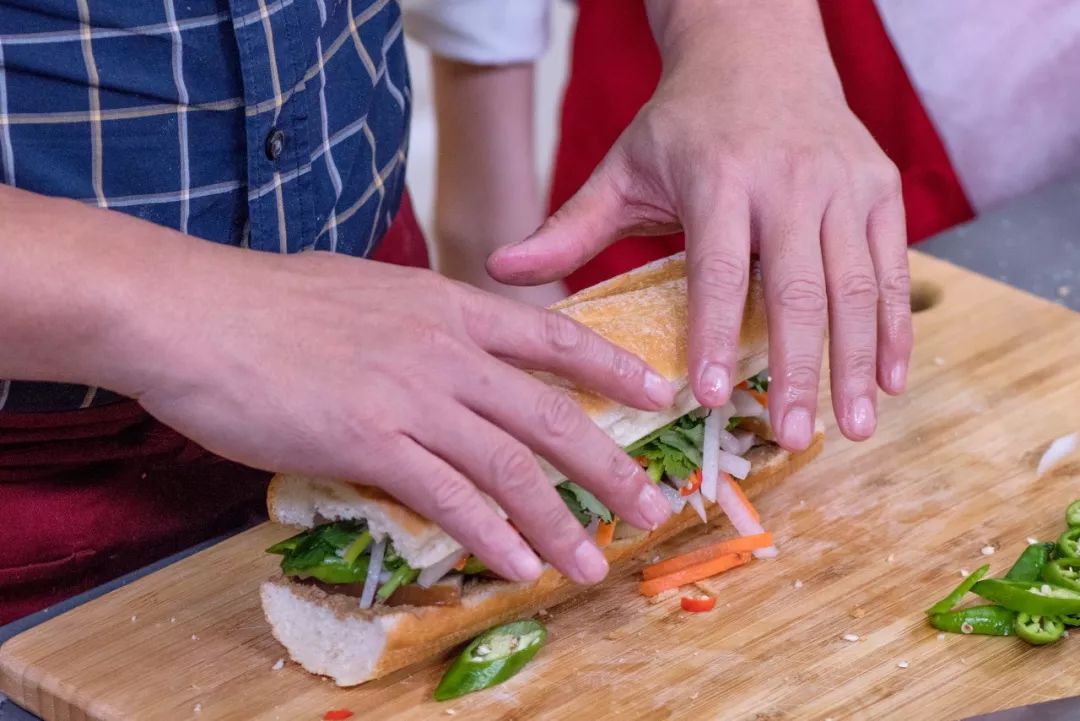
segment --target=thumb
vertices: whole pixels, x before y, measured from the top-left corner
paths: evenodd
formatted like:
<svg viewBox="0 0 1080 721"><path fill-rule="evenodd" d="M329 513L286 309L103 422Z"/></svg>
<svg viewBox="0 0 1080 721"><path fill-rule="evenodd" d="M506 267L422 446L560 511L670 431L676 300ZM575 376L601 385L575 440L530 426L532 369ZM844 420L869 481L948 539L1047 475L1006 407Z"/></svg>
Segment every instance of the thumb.
<svg viewBox="0 0 1080 721"><path fill-rule="evenodd" d="M535 231L523 241L498 249L488 258L487 269L490 275L501 282L516 285L536 285L560 279L580 267L621 236L625 203L621 190L623 170L606 159L585 184Z"/></svg>

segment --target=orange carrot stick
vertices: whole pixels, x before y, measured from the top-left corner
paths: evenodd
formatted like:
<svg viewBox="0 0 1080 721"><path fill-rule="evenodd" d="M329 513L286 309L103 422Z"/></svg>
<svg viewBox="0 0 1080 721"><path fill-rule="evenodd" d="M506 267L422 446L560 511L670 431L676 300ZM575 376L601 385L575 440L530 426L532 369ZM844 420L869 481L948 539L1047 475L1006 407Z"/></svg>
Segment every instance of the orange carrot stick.
<svg viewBox="0 0 1080 721"><path fill-rule="evenodd" d="M735 386L738 388L746 391L763 406L767 408L768 406L768 396L767 392L759 391L750 387L748 381L744 381Z"/></svg>
<svg viewBox="0 0 1080 721"><path fill-rule="evenodd" d="M713 544L646 566L643 570L643 580L649 580L674 573L683 569L706 562L712 559L733 554L746 553L773 545L773 538L771 533L766 532L761 534L732 538Z"/></svg>
<svg viewBox="0 0 1080 721"><path fill-rule="evenodd" d="M740 553L721 556L702 563L690 566L678 571L642 582L639 587L639 591L646 596L653 596L668 590L714 576L741 565L748 563L751 557L750 553Z"/></svg>
<svg viewBox="0 0 1080 721"><path fill-rule="evenodd" d="M597 528L596 535L596 544L600 547L604 547L610 544L613 540L615 527L615 520L611 522L600 522Z"/></svg>

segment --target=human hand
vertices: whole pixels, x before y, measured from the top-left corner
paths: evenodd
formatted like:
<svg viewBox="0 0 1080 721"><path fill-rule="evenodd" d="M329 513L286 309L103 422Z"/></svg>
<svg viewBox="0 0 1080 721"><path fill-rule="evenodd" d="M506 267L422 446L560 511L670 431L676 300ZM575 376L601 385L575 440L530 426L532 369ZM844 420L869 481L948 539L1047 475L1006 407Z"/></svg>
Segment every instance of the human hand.
<svg viewBox="0 0 1080 721"><path fill-rule="evenodd" d="M833 407L842 433L854 440L869 438L876 426L876 384L893 395L904 391L912 340L904 215L898 172L847 106L826 46L814 3L671 3L649 0L650 18L663 54L664 72L657 90L580 191L526 241L494 252L487 265L494 278L529 285L563 277L620 237L686 231L689 278L691 382L700 402L714 407L725 402L731 393L751 252L760 253L770 333L770 413L780 444L795 451L811 443L825 330L829 325Z"/></svg>
<svg viewBox="0 0 1080 721"><path fill-rule="evenodd" d="M561 315L483 293L430 272L316 253L285 257L206 245L171 261L169 279L160 277L138 297L149 318L134 339L138 359L117 390L136 396L151 414L218 454L259 468L330 476L379 487L439 525L496 572L509 579L531 580L542 572L538 553L575 582L597 582L607 573L606 561L541 472L533 451L595 493L621 517L637 527L653 528L667 517L670 507L642 470L565 395L514 366L551 371L639 409L658 410L673 403L673 387L642 361ZM508 514L513 527L491 508L480 493L491 495Z"/></svg>

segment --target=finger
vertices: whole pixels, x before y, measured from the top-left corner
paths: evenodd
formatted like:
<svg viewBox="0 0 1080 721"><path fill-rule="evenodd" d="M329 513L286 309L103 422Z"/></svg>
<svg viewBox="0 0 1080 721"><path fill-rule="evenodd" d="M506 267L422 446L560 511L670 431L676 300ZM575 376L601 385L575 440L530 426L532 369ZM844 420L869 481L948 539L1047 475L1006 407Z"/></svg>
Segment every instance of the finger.
<svg viewBox="0 0 1080 721"><path fill-rule="evenodd" d="M695 395L701 404L708 407L718 407L727 402L732 390L744 309L749 281L750 235L749 203L745 195L733 188L725 188L720 195L685 209L683 220L686 229L687 265L689 296L689 347L691 375Z"/></svg>
<svg viewBox="0 0 1080 721"><path fill-rule="evenodd" d="M431 414L418 427L417 440L453 465L498 502L540 555L573 581L584 584L600 582L608 572L608 565L603 554L588 537L583 528L551 485L531 451L506 433L467 409L458 407Z"/></svg>
<svg viewBox="0 0 1080 721"><path fill-rule="evenodd" d="M898 194L873 209L868 218L867 229L869 245L879 288L878 321L878 383L883 390L894 395L902 393L906 387L908 369L914 341L910 303L910 277L904 211L901 198Z"/></svg>
<svg viewBox="0 0 1080 721"><path fill-rule="evenodd" d="M459 399L478 413L526 444L572 480L593 492L616 514L636 527L650 529L662 523L670 513L670 505L644 472L607 434L602 431L564 391L547 385L508 366L494 362L481 365L485 383L462 383L457 391ZM490 393L491 387L500 389L500 393Z"/></svg>
<svg viewBox="0 0 1080 721"><path fill-rule="evenodd" d="M865 235L865 224L857 218L853 202L845 195L837 195L826 210L822 226L822 246L829 312L829 345L833 408L841 432L851 440L865 440L873 434L876 426L876 354L878 285Z"/></svg>
<svg viewBox="0 0 1080 721"><path fill-rule="evenodd" d="M395 478L408 480L398 483L384 483L380 486L403 503L438 525L498 575L514 581L531 581L537 579L543 571L542 563L534 552L506 521L499 517L475 487L456 470L410 439L403 436L386 455L386 473L380 474L383 479Z"/></svg>
<svg viewBox="0 0 1080 721"><path fill-rule="evenodd" d="M670 407L674 400L675 390L671 383L636 355L610 342L584 326L560 313L537 308L485 294L475 293L463 306L467 332L482 349L504 358L518 366L551 372L627 405L647 410L657 410Z"/></svg>
<svg viewBox="0 0 1080 721"><path fill-rule="evenodd" d="M532 234L522 242L500 248L491 255L487 262L487 270L492 277L501 282L514 285L535 285L561 279L584 264L621 235L623 201L617 182L622 166L609 157L604 160L585 184Z"/></svg>
<svg viewBox="0 0 1080 721"><path fill-rule="evenodd" d="M791 206L761 214L761 255L766 308L769 325L769 350L771 382L769 395L770 415L780 446L793 451L807 449L812 438L825 329L827 304L820 244L821 210L799 206L796 200Z"/></svg>

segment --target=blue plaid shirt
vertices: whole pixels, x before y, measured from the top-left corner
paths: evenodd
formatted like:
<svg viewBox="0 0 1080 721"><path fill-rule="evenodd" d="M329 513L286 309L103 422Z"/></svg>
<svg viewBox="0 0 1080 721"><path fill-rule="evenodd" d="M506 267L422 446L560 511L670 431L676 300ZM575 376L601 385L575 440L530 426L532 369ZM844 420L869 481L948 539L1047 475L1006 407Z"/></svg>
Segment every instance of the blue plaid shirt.
<svg viewBox="0 0 1080 721"><path fill-rule="evenodd" d="M397 211L403 189L408 124L411 104L400 11L396 0L1 0L0 5L0 181L45 195L67 197L129 214L215 242L281 253L314 248L360 256L369 255ZM108 391L66 385L1 381L0 411L72 410L118 400Z"/></svg>

